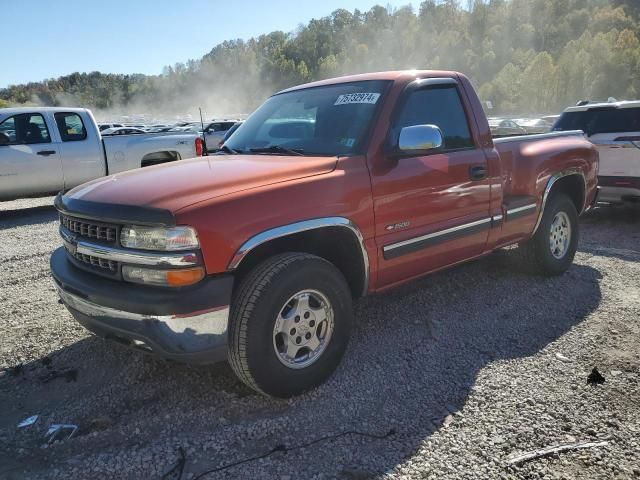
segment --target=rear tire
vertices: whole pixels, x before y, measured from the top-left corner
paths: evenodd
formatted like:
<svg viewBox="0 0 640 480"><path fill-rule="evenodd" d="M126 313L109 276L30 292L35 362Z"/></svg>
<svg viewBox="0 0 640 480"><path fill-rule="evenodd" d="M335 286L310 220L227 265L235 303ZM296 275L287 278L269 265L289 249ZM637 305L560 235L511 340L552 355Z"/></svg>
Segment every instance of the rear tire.
<svg viewBox="0 0 640 480"><path fill-rule="evenodd" d="M319 257L303 253L286 253L272 257L255 267L241 283L234 298L231 310L229 332L229 363L238 377L251 388L264 395L285 398L300 394L323 383L336 369L344 353L349 339L352 321L352 300L349 286L340 271L331 263Z"/></svg>
<svg viewBox="0 0 640 480"><path fill-rule="evenodd" d="M579 228L578 215L575 205L567 195L562 193L556 193L549 198L538 229L532 238L519 246L518 252L527 268L533 273L549 276L554 276L562 274L571 266L577 249L579 237Z"/></svg>

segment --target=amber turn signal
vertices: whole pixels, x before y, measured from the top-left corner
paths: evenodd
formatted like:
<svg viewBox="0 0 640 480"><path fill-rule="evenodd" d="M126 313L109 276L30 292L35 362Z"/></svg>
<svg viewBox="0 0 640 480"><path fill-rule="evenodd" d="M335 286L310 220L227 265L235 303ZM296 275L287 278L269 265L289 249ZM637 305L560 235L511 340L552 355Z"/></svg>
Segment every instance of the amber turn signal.
<svg viewBox="0 0 640 480"><path fill-rule="evenodd" d="M166 273L167 284L174 287L191 285L198 282L204 278L204 270L201 266L196 268L189 269L183 270L168 270Z"/></svg>
<svg viewBox="0 0 640 480"><path fill-rule="evenodd" d="M205 275L203 267L175 270L161 270L130 266L124 265L122 271L124 280L136 283L151 285L175 287L179 287L191 285L196 283L203 279Z"/></svg>

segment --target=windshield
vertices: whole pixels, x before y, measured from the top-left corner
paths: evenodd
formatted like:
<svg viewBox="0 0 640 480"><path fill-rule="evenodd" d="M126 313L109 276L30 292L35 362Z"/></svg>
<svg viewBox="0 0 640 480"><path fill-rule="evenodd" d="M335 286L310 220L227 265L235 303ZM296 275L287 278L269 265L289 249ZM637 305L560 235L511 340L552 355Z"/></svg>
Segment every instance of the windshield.
<svg viewBox="0 0 640 480"><path fill-rule="evenodd" d="M360 153L367 132L372 123L377 106L381 103L385 88L390 81L362 81L310 88L274 95L255 111L229 139L226 143L227 151L240 153L251 152L278 154L284 155L293 151L299 154L308 155L333 156Z"/></svg>

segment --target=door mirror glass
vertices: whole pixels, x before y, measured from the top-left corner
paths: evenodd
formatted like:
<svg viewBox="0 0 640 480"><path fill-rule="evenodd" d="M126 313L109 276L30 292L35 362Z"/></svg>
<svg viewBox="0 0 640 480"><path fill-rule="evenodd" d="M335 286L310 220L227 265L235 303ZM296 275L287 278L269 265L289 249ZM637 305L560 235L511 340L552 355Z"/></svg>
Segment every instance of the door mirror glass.
<svg viewBox="0 0 640 480"><path fill-rule="evenodd" d="M443 144L443 135L440 129L434 125L415 125L402 128L399 135L398 148L400 154L419 154L423 152L441 148Z"/></svg>

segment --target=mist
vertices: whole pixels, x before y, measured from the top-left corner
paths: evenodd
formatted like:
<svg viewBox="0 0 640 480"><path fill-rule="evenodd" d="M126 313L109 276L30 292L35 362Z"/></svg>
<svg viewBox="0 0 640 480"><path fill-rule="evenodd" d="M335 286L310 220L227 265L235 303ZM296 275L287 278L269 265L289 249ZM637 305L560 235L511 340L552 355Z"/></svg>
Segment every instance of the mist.
<svg viewBox="0 0 640 480"><path fill-rule="evenodd" d="M217 45L201 59L166 67L160 75L75 74L57 79L0 90L0 99L10 102L91 107L99 120L115 120L125 116L147 116L157 119L198 118L198 108L202 107L205 119L236 116L249 113L275 92L294 85L341 75L396 69L440 69L461 71L469 77L484 101L493 107L492 113L556 113L580 100L635 99L640 93L640 9L635 2L620 0L537 0L483 1L426 0L417 10L409 6L395 9L376 6L366 12L338 10L326 17L313 20L291 33L273 32L245 41L233 40Z"/></svg>

